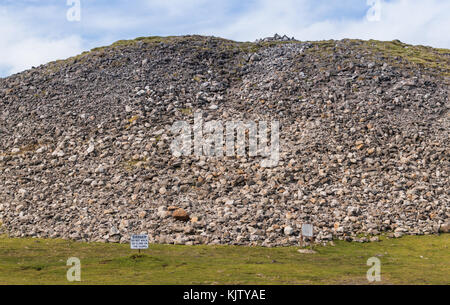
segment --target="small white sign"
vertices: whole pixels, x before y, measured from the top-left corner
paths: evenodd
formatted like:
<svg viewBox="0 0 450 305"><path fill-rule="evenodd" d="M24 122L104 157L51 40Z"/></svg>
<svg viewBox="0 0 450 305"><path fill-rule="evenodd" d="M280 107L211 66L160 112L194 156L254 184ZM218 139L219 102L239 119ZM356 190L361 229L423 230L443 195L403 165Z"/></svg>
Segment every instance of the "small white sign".
<svg viewBox="0 0 450 305"><path fill-rule="evenodd" d="M148 249L148 235L132 235L131 238L130 243L131 249Z"/></svg>
<svg viewBox="0 0 450 305"><path fill-rule="evenodd" d="M302 224L302 236L309 237L313 237L313 225L311 224Z"/></svg>

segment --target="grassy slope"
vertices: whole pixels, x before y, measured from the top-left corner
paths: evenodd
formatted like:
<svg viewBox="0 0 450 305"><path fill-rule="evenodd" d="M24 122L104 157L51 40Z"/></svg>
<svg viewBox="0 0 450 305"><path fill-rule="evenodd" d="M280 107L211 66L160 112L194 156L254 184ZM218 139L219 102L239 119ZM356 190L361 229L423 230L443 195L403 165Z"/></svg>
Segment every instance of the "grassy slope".
<svg viewBox="0 0 450 305"><path fill-rule="evenodd" d="M356 244L358 243L336 242L336 246L317 247L318 254L299 254L296 247L275 248L219 246L195 246L151 245L144 255L136 256L137 252L129 249L129 245L90 243L83 243L61 240L23 239L12 239L0 236L0 284L69 284L66 280L66 260L73 256L81 258L83 284L367 284L366 273L369 267L365 265L368 258L378 255L382 263L381 268L382 284L450 284L450 234L438 236L409 236L399 239L384 239L378 243Z"/></svg>
<svg viewBox="0 0 450 305"><path fill-rule="evenodd" d="M356 50L368 51L374 55L377 54L385 57L383 61L395 65L402 66L406 62L417 67L436 70L438 74L447 78L450 76L450 49L434 48L426 46L416 45L410 45L397 40L389 41L346 39L346 41L350 42ZM204 36L195 35L191 36L172 36L162 37L158 36L140 37L130 40L120 40L114 43L109 46L99 47L70 58L49 63L48 69L56 71L59 64L72 64L76 61L81 61L85 60L90 56L102 56L106 50L117 48L119 49L133 46L140 42L146 43L148 47L155 46L161 43L172 44L187 41L205 42L208 38ZM216 39L221 42L219 48L231 50L237 50L244 53L251 53L256 52L262 48L282 44L297 43L300 41L282 41L255 43L251 42L239 42L216 37ZM332 40L324 41L308 41L312 44L321 48L320 52L328 52L332 53L336 41ZM193 48L202 48L198 45L193 45ZM406 61L399 64L399 59Z"/></svg>

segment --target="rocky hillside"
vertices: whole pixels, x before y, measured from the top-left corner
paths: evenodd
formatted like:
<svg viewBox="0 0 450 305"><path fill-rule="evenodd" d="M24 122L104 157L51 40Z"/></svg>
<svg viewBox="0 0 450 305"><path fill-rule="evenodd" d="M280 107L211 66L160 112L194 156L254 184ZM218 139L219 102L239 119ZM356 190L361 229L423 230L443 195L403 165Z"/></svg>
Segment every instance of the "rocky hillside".
<svg viewBox="0 0 450 305"><path fill-rule="evenodd" d="M241 43L213 37L186 36L138 38L132 41L120 41L108 47L98 48L70 59L50 63L0 80L0 230L12 236L60 237L86 241L127 242L130 234L146 232L154 243L198 244L202 243L276 246L297 244L301 223L313 222L318 243L335 238L358 241L377 240L376 235L384 233L397 237L406 234L428 234L447 230L450 212L449 151L449 102L450 50L407 45L398 41L388 42L351 40L310 42L301 42L289 39L264 39L254 43ZM193 123L195 113L201 109L204 121L280 121L280 159L277 167L265 168L260 166L261 157L237 157L174 156L169 148L175 136L171 132L172 123L180 120Z"/></svg>

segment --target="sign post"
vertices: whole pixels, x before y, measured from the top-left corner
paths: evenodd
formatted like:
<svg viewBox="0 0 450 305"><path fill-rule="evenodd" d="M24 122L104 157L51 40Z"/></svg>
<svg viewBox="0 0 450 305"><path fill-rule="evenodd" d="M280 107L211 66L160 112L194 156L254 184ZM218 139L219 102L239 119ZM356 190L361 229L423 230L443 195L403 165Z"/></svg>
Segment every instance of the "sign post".
<svg viewBox="0 0 450 305"><path fill-rule="evenodd" d="M148 235L140 234L142 235L132 235L130 241L130 245L131 249L138 249L138 253L140 253L140 250L143 249L148 249Z"/></svg>
<svg viewBox="0 0 450 305"><path fill-rule="evenodd" d="M302 247L304 242L304 237L309 237L311 241L310 244L312 250L313 236L313 225L311 224L302 224L302 228L301 237Z"/></svg>

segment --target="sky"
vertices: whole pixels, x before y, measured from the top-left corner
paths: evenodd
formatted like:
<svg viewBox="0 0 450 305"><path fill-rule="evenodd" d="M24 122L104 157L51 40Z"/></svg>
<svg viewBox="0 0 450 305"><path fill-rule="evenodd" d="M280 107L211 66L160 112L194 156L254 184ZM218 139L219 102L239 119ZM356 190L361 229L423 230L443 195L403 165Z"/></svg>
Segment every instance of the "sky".
<svg viewBox="0 0 450 305"><path fill-rule="evenodd" d="M132 39L142 36L159 36L195 34L210 35L241 41L251 41L279 33L301 40L317 40L350 38L388 40L398 39L403 42L450 49L450 0L234 0L0 0L0 78L58 59L63 59L93 48L110 44L120 39Z"/></svg>

